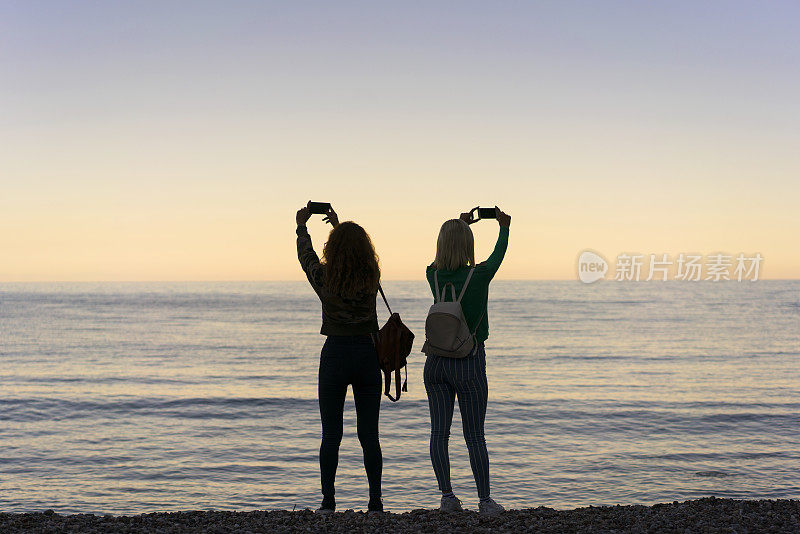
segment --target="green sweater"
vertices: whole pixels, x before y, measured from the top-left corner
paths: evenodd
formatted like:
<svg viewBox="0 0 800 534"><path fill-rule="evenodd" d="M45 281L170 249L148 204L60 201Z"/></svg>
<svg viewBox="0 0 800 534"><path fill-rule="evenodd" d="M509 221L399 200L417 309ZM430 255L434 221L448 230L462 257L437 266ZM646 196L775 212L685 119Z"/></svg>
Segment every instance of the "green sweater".
<svg viewBox="0 0 800 534"><path fill-rule="evenodd" d="M461 302L466 320L471 330L475 329L476 323L484 314L476 333L476 338L480 343L488 338L489 322L487 308L489 284L502 263L508 245L509 227L500 227L498 239L493 252L487 260L477 265ZM452 282L456 291L456 297L460 292L471 267L465 266L454 271L442 270L437 271L440 292L446 283ZM434 274L436 270L432 265L427 267L426 276L434 296ZM449 287L445 295L445 300L450 301L452 298Z"/></svg>

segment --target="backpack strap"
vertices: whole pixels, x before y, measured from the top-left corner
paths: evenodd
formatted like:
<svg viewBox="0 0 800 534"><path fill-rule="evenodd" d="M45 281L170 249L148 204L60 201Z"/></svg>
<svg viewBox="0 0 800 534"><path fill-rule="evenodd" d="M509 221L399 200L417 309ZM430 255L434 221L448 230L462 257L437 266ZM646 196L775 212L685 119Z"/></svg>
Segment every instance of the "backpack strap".
<svg viewBox="0 0 800 534"><path fill-rule="evenodd" d="M444 300L444 293L446 290L446 288L449 284L449 286L451 290L451 297L453 302L456 302L456 297L454 284L452 282L448 282L443 290L442 300Z"/></svg>
<svg viewBox="0 0 800 534"><path fill-rule="evenodd" d="M385 295L383 290L380 284L378 286L379 291L388 310L390 314L391 317L392 313L392 312Z"/></svg>
<svg viewBox="0 0 800 534"><path fill-rule="evenodd" d="M440 302L444 300L444 294L448 285L451 287L451 292L454 302L460 302L473 275L475 269L474 267L470 269L461 291L457 298L456 298L454 285L450 282L446 283L440 294L439 290L438 275L438 270L434 270L434 277L435 299L436 302ZM472 336L474 337L485 315L485 309L480 317L478 322L472 332Z"/></svg>
<svg viewBox="0 0 800 534"><path fill-rule="evenodd" d="M456 298L455 295L455 290L452 282L447 282L444 286L440 292L439 288L438 277L438 270L434 272L435 302L441 302L445 301L445 293L448 285L451 286L451 292L454 302Z"/></svg>
<svg viewBox="0 0 800 534"><path fill-rule="evenodd" d="M474 272L474 266L469 272L466 278L463 286L461 292L458 297L457 302L461 303L460 302L464 294Z"/></svg>
<svg viewBox="0 0 800 534"><path fill-rule="evenodd" d="M473 338L476 334L477 330L485 315L485 310L483 311L473 331L472 332L472 333Z"/></svg>
<svg viewBox="0 0 800 534"><path fill-rule="evenodd" d="M460 302L465 293L467 286L469 283L475 269L474 266L469 272L466 279L461 292L458 298L459 303ZM484 310L481 315L475 327L472 332L473 338L476 334L477 330L483 319L485 315L486 311Z"/></svg>
<svg viewBox="0 0 800 534"><path fill-rule="evenodd" d="M391 375L392 371L388 371L382 368L384 375L384 393L391 401L396 402L401 397L401 392L407 392L407 365L404 366L405 378L401 388L399 368L401 355L398 349L395 353L395 360L394 364L395 368L395 391L397 396L393 397L390 393ZM393 313L380 283L378 289L385 304L390 314L390 320ZM372 342L376 347L379 340L378 333L371 334ZM386 340L397 344L398 340Z"/></svg>
<svg viewBox="0 0 800 534"><path fill-rule="evenodd" d="M446 283L440 293L438 279L438 270L434 270L434 284L435 302L443 302L445 299L445 293L448 285L451 289L452 301L460 303L461 299L472 276L474 269L473 267L468 274L461 292L458 297L456 297L454 284L451 282Z"/></svg>

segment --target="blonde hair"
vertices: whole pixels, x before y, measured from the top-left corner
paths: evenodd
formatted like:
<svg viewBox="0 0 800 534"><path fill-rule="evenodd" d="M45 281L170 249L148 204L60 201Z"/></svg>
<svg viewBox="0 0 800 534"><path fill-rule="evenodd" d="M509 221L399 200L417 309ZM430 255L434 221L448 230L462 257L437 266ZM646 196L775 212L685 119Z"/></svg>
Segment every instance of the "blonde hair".
<svg viewBox="0 0 800 534"><path fill-rule="evenodd" d="M443 224L438 235L436 256L432 266L438 270L448 270L453 271L465 266L474 266L474 237L469 225L461 219L450 219Z"/></svg>

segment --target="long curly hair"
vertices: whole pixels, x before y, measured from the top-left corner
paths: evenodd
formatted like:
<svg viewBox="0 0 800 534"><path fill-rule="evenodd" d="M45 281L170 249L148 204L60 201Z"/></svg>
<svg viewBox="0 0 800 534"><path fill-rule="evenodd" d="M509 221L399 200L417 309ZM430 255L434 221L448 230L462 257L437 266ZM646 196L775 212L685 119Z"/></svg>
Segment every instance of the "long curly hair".
<svg viewBox="0 0 800 534"><path fill-rule="evenodd" d="M361 226L351 221L341 223L331 231L328 240L324 245L322 263L324 267L324 282L328 291L345 298L354 298L367 294L376 294L380 278L379 260L369 235Z"/></svg>

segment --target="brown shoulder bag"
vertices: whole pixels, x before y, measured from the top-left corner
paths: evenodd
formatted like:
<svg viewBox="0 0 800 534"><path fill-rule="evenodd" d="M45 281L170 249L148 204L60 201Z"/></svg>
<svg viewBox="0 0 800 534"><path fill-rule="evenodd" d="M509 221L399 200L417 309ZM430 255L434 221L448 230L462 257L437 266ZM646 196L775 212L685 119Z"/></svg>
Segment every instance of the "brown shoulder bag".
<svg viewBox="0 0 800 534"><path fill-rule="evenodd" d="M412 349L414 335L402 321L398 313L392 313L382 288L379 284L379 290L391 316L377 334L376 347L380 366L384 374L385 389L384 394L393 402L398 401L401 395L400 370L405 367L405 380L402 386L402 391L407 391L407 358ZM391 373L395 371L395 398L390 393Z"/></svg>

